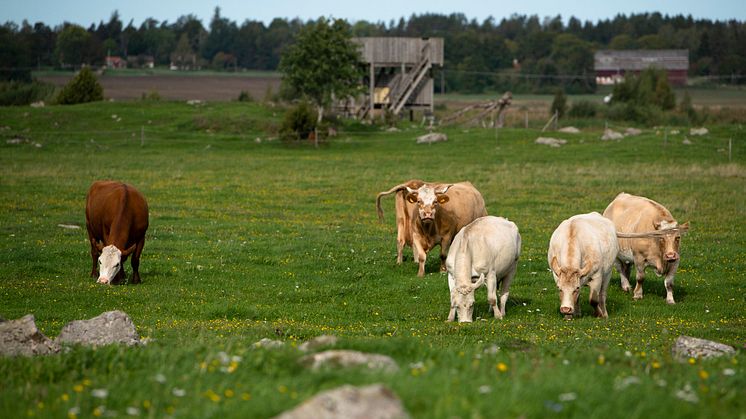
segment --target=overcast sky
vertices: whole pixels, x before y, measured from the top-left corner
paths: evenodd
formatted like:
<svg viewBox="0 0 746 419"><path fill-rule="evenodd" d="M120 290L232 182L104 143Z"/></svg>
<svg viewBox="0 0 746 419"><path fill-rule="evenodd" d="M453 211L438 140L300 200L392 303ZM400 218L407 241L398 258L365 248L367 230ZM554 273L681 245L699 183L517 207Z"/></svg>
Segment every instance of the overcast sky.
<svg viewBox="0 0 746 419"><path fill-rule="evenodd" d="M713 20L746 20L746 0L665 0L657 1L623 0L610 1L596 0L563 1L555 0L489 1L465 0L398 0L358 1L306 0L302 1L280 0L229 0L215 1L193 0L134 0L122 1L100 0L0 0L0 23L9 21L20 23L25 19L32 23L40 21L50 26L55 26L65 22L76 23L86 27L93 23L107 20L116 9L125 25L132 19L137 27L148 17L172 23L182 15L195 14L207 27L217 5L221 8L221 15L241 25L246 19L260 20L268 24L274 17L287 18L314 19L320 16L343 18L349 21L366 20L372 22L397 20L401 17L407 18L413 14L434 13L443 14L462 13L469 19L476 19L480 22L492 15L497 21L512 14L535 15L541 17L561 15L565 23L571 15L583 20L595 21L612 18L616 15L659 11L663 14L674 15L680 14Z"/></svg>

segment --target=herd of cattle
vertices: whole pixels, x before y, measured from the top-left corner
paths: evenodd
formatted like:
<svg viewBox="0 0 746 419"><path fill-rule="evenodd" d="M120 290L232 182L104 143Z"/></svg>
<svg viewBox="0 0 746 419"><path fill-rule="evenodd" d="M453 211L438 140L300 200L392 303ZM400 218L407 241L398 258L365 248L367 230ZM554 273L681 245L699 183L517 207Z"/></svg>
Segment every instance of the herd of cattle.
<svg viewBox="0 0 746 419"><path fill-rule="evenodd" d="M469 182L447 184L410 180L378 194L376 201L378 216L382 220L381 198L395 193L397 236L397 263L402 264L404 246L412 247L415 262L419 265L418 276L424 276L427 253L440 244L441 271L447 272L450 295L449 321L471 322L473 317L474 291L486 283L489 306L496 318L503 318L512 280L516 273L521 250L521 239L517 226L506 218L488 216L482 194ZM561 313L568 319L581 314L578 302L581 286L590 287L589 301L597 317L607 317L606 297L613 266L620 272L622 290L630 291L629 275L633 264L636 271L635 300L643 297L642 287L646 267L653 266L657 275L665 276L666 302L674 305L673 290L674 277L680 261L679 250L681 234L689 229L688 223L679 225L666 208L653 200L621 192L601 214L594 212L573 216L561 222L551 236L546 258L559 292ZM148 225L148 206L144 196L131 185L112 181L97 181L90 187L86 201L86 225L91 247L92 267L91 275L103 284L116 284L124 279L123 265L131 253L132 283L140 283L139 264ZM500 287L498 308L497 287L499 283Z"/></svg>

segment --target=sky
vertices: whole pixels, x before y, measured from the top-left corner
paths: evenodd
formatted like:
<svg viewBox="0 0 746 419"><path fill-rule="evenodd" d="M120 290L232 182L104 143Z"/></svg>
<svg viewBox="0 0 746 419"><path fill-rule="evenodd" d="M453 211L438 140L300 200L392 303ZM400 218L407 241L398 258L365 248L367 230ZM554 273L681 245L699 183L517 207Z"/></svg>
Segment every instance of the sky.
<svg viewBox="0 0 746 419"><path fill-rule="evenodd" d="M303 1L281 0L134 0L122 1L100 0L0 0L0 23L11 22L20 23L25 19L32 24L40 21L53 27L66 22L75 23L87 27L102 21L106 22L116 9L125 25L132 20L137 27L147 18L152 17L159 21L175 22L182 15L195 14L207 28L217 5L221 10L221 16L241 24L247 19L264 21L267 25L274 18L310 20L321 16L347 19L351 23L360 20L389 23L402 17L407 18L413 14L435 13L440 14L463 13L469 20L476 19L479 23L492 16L497 21L513 14L547 16L561 15L565 22L572 16L584 21L589 20L595 23L599 20L610 19L619 14L636 14L656 11L666 15L692 15L695 19L732 20L746 21L746 0L670 0L652 1L630 0L579 0L575 1L545 0L500 1L454 0L399 0L357 1L307 0Z"/></svg>

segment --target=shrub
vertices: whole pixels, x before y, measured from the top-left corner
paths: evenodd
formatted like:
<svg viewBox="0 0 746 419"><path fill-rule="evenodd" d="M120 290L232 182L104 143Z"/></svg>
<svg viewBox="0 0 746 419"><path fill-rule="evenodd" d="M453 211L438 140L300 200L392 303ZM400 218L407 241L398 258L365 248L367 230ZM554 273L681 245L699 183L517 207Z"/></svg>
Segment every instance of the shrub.
<svg viewBox="0 0 746 419"><path fill-rule="evenodd" d="M10 82L0 82L0 106L20 106L27 105L31 103L43 100L47 100L52 97L55 89L53 85L35 80L31 82L8 81Z"/></svg>
<svg viewBox="0 0 746 419"><path fill-rule="evenodd" d="M285 114L280 130L280 136L284 141L288 141L308 139L310 135L314 130L316 126L316 113L312 107L308 102L303 101L289 109Z"/></svg>
<svg viewBox="0 0 746 419"><path fill-rule="evenodd" d="M579 100L581 101L574 102L568 114L570 117L577 118L592 118L596 116L597 112L597 105L591 101L585 100Z"/></svg>
<svg viewBox="0 0 746 419"><path fill-rule="evenodd" d="M73 104L84 103L103 100L103 89L90 69L84 66L80 71L60 92L57 98L57 104Z"/></svg>
<svg viewBox="0 0 746 419"><path fill-rule="evenodd" d="M555 92L553 101L550 107L550 114L554 115L556 111L558 118L563 117L567 110L567 99L563 90L558 88Z"/></svg>
<svg viewBox="0 0 746 419"><path fill-rule="evenodd" d="M246 91L241 91L237 99L240 102L253 102L254 100L250 93Z"/></svg>
<svg viewBox="0 0 746 419"><path fill-rule="evenodd" d="M157 90L151 90L147 93L143 92L141 98L141 100L146 101L160 101L161 97Z"/></svg>

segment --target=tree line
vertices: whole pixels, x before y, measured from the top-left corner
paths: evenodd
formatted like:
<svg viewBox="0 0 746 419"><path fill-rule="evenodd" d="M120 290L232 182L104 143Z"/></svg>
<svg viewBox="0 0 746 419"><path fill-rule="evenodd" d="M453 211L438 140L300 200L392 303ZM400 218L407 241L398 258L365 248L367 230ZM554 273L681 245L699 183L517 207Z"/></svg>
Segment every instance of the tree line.
<svg viewBox="0 0 746 419"><path fill-rule="evenodd" d="M392 36L443 37L445 46L445 64L441 74L436 74L436 89L443 87L450 91L477 92L488 90L545 91L561 87L568 91L589 91L595 88L593 74L593 52L599 49L689 49L690 76L705 76L717 81L746 83L746 23L734 20L715 21L680 15L672 16L650 13L618 15L610 19L583 22L573 16L566 22L559 16L541 18L516 14L500 20L489 18L481 22L456 13L451 15L423 14L388 22L357 21L349 24L351 36ZM276 18L267 25L260 21L248 19L240 24L220 15L217 7L207 27L194 15L181 16L174 23L148 18L137 27L132 20L126 26L116 10L109 19L85 28L69 22L53 28L41 22L6 23L0 27L0 57L3 78L24 78L32 70L39 68L77 68L84 64L95 66L103 65L107 55L124 57L133 66L152 60L156 66L174 65L185 68L277 70L283 52L292 44L301 29L316 22Z"/></svg>

